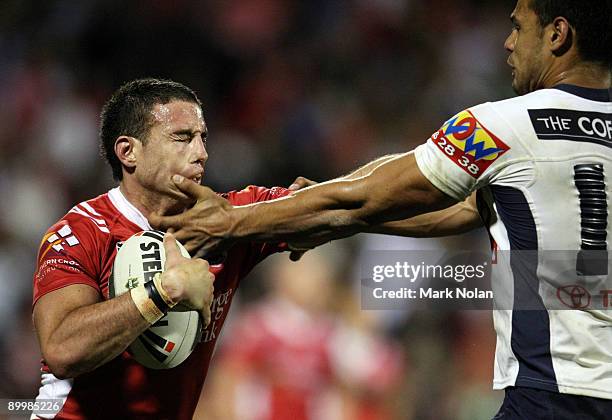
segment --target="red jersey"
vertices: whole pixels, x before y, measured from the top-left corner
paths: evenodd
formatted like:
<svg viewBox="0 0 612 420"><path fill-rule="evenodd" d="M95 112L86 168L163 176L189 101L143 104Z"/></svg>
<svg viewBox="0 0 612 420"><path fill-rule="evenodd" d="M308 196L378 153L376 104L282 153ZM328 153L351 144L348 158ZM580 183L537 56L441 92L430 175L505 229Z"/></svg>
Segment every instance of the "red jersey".
<svg viewBox="0 0 612 420"><path fill-rule="evenodd" d="M309 313L291 301L281 298L274 298L249 309L233 323L221 352L221 364L231 365L234 371L240 374L236 388L234 405L236 418L254 420L304 420L340 418L339 407L343 407L353 420L385 420L393 418L384 405L386 396L390 395L404 373L401 351L395 344L378 335L354 327L341 320L334 320L321 313Z"/></svg>
<svg viewBox="0 0 612 420"><path fill-rule="evenodd" d="M210 266L215 276L211 323L203 332L202 339L188 359L176 368L165 370L152 370L140 365L126 351L111 361L91 372L69 379L60 380L51 373L43 360L41 386L38 398L58 398L64 401L61 411L53 418L60 419L135 419L191 419L197 404L214 348L240 280L246 276L256 264L270 254L281 250L282 246L267 244L247 243L233 246L223 264ZM95 288L104 299L108 299L108 282L119 242L126 240L135 233L151 228L145 217L116 188L98 197L75 206L45 234L40 246L36 271L34 277L34 305L42 295L69 285L85 284ZM232 205L241 205L278 198L289 194L288 190L278 187L270 189L251 186L241 191L222 194Z"/></svg>
<svg viewBox="0 0 612 420"><path fill-rule="evenodd" d="M248 401L258 401L251 404L235 404L238 410L236 414L238 418L248 418L252 420L277 419L308 420L314 417L314 412L319 410L334 379L330 359L330 347L335 329L335 323L326 316L309 314L293 303L285 300L276 299L271 301L267 301L247 311L233 325L236 330L230 330L226 344L223 348L222 358L237 370L256 380L257 395L250 395L251 387L240 387L236 397ZM247 409L248 413L240 410Z"/></svg>

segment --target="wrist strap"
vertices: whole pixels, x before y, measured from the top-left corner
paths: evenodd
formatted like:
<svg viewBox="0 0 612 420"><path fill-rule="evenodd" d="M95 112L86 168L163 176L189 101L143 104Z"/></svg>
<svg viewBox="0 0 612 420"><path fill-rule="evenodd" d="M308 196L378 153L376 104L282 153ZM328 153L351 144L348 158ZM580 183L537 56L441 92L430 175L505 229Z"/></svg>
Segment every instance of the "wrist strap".
<svg viewBox="0 0 612 420"><path fill-rule="evenodd" d="M165 314L150 297L146 289L145 285L140 285L130 290L131 297L137 308L145 320L152 325L164 316Z"/></svg>
<svg viewBox="0 0 612 420"><path fill-rule="evenodd" d="M157 290L157 291L165 303L169 308L170 309L174 307L178 302L173 301L165 290L162 285L161 276L162 273L156 273L153 279L153 282Z"/></svg>
<svg viewBox="0 0 612 420"><path fill-rule="evenodd" d="M159 293L153 281L149 281L144 284L144 286L148 296L154 303L163 313L167 313L170 308L168 306Z"/></svg>

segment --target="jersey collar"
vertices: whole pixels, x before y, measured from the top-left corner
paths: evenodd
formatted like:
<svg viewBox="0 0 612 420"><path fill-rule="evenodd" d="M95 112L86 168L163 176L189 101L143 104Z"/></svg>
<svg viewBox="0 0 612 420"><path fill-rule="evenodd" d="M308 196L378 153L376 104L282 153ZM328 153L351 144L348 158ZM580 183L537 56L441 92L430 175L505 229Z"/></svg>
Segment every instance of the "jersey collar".
<svg viewBox="0 0 612 420"><path fill-rule="evenodd" d="M143 230L152 230L152 228L143 214L133 205L127 200L118 187L109 190L108 194L109 198L114 206L121 212L123 216Z"/></svg>
<svg viewBox="0 0 612 420"><path fill-rule="evenodd" d="M567 84L560 84L553 87L555 89L561 90L566 92L589 100L601 102L610 102L612 94L612 89L596 89L583 87L575 85Z"/></svg>

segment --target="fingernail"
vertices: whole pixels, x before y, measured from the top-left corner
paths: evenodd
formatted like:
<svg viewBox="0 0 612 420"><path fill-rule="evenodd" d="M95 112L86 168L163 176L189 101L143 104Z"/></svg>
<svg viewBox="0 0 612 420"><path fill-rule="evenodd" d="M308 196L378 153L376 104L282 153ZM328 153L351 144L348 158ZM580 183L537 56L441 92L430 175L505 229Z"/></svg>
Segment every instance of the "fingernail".
<svg viewBox="0 0 612 420"><path fill-rule="evenodd" d="M176 183L181 183L184 179L184 177L180 175L176 174L174 176L173 174L172 180Z"/></svg>
<svg viewBox="0 0 612 420"><path fill-rule="evenodd" d="M295 183L293 184L292 184L287 188L290 190L295 190L299 189L299 185Z"/></svg>

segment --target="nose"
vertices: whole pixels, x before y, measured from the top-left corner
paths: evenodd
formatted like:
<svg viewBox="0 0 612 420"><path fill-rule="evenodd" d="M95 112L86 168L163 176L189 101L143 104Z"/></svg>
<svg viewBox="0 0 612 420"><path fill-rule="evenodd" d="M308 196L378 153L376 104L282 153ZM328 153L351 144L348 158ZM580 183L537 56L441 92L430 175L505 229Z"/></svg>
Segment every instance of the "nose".
<svg viewBox="0 0 612 420"><path fill-rule="evenodd" d="M208 154L207 154L205 141L201 135L199 135L191 142L193 149L194 161L198 161L204 163L208 160Z"/></svg>
<svg viewBox="0 0 612 420"><path fill-rule="evenodd" d="M504 43L504 47L507 51L512 52L513 52L515 45L516 38L515 36L516 30L511 30L513 31L509 34Z"/></svg>

